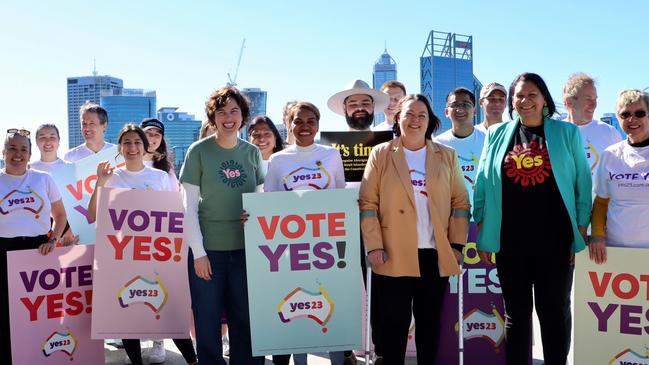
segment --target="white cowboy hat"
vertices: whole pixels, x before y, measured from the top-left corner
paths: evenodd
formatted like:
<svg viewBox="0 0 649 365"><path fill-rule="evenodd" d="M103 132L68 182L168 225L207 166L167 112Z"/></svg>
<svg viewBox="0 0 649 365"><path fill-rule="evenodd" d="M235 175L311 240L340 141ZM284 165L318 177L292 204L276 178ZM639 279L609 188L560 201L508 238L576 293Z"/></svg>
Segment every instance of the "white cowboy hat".
<svg viewBox="0 0 649 365"><path fill-rule="evenodd" d="M378 90L375 90L369 87L367 83L361 80L354 80L347 84L344 90L335 94L329 98L327 104L330 110L340 115L346 115L343 106L344 100L351 95L363 94L368 95L374 100L374 114L381 112L389 105L389 96Z"/></svg>

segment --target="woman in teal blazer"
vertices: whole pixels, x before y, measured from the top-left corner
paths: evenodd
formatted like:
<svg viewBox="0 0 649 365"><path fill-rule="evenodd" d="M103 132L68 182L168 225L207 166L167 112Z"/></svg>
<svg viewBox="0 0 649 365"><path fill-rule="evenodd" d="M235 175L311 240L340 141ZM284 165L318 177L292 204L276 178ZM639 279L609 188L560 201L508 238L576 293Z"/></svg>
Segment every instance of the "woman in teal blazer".
<svg viewBox="0 0 649 365"><path fill-rule="evenodd" d="M496 262L506 310L506 356L508 365L528 363L533 290L540 322L545 364L565 364L570 342L570 322L569 295L571 287L574 253L584 249L586 228L589 223L591 207L591 177L578 129L575 125L548 118L557 111L547 87L541 76L531 73L525 73L518 76L510 86L508 101L512 121L490 128L483 150L475 186L473 215L479 229L477 244L481 258L489 263L492 252L496 254ZM514 110L519 117L513 117Z"/></svg>

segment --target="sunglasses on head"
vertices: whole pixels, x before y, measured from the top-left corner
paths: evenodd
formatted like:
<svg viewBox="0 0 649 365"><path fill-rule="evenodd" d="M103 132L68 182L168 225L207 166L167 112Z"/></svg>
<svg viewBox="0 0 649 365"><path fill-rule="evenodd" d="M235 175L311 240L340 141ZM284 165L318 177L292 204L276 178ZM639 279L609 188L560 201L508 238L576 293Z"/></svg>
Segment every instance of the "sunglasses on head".
<svg viewBox="0 0 649 365"><path fill-rule="evenodd" d="M644 117L647 116L647 111L641 110L637 110L639 111L631 112L623 112L618 115L623 119L627 119L632 115L639 119Z"/></svg>
<svg viewBox="0 0 649 365"><path fill-rule="evenodd" d="M29 137L31 133L28 130L24 129L11 128L7 130L7 134L18 134L27 137Z"/></svg>

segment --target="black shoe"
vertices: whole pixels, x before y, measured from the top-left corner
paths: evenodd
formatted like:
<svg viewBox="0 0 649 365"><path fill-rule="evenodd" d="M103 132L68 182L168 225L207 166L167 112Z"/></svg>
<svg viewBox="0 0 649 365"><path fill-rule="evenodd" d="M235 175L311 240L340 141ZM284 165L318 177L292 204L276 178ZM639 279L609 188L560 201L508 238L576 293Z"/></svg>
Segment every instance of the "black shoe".
<svg viewBox="0 0 649 365"><path fill-rule="evenodd" d="M343 364L346 365L356 365L357 363L357 359L353 352L348 356L345 356Z"/></svg>

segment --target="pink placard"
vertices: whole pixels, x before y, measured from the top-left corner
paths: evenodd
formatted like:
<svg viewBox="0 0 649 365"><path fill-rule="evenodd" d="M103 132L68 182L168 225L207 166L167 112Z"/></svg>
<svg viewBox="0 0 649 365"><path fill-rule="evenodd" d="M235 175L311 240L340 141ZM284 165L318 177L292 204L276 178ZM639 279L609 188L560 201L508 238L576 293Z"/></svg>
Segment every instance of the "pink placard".
<svg viewBox="0 0 649 365"><path fill-rule="evenodd" d="M96 240L93 289L95 303L92 319L92 338L146 338L153 339L176 338L189 338L190 318L190 298L187 267L187 247L183 237L183 227L184 215L180 193L100 188L98 199Z"/></svg>
<svg viewBox="0 0 649 365"><path fill-rule="evenodd" d="M9 251L7 257L12 359L14 364L104 364L103 340L91 340L90 334L93 305L92 280L93 245L57 248L47 256L40 255L37 250Z"/></svg>

